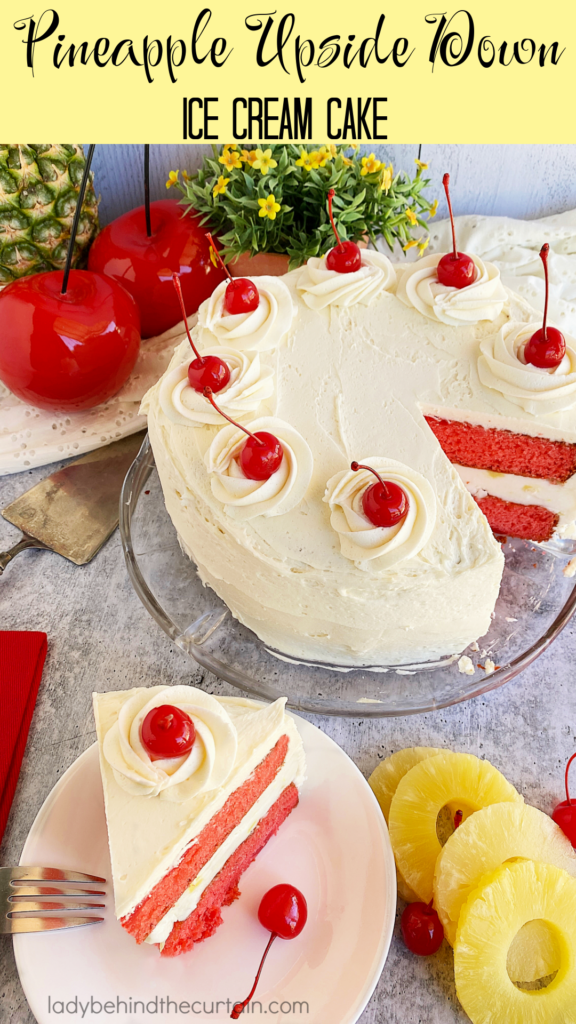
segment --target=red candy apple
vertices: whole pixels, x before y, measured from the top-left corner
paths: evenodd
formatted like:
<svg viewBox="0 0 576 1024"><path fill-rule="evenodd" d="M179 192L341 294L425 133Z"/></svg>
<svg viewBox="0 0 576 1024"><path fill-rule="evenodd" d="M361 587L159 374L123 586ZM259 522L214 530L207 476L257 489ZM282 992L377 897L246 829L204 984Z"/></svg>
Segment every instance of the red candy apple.
<svg viewBox="0 0 576 1024"><path fill-rule="evenodd" d="M176 201L167 199L150 203L152 235L147 238L145 208L141 206L121 216L102 230L90 249L89 270L101 272L121 283L135 299L140 311L142 338L148 338L162 333L181 321L180 307L173 286L173 273L179 274L185 304L189 314L193 313L225 277L224 272L210 260L210 247L198 217L186 214Z"/></svg>
<svg viewBox="0 0 576 1024"><path fill-rule="evenodd" d="M78 410L92 408L113 396L127 380L137 359L140 343L139 314L134 300L122 287L110 278L84 270L71 270L66 293L62 294L64 274L61 270L21 278L8 285L0 294L0 379L19 399L45 409Z"/></svg>

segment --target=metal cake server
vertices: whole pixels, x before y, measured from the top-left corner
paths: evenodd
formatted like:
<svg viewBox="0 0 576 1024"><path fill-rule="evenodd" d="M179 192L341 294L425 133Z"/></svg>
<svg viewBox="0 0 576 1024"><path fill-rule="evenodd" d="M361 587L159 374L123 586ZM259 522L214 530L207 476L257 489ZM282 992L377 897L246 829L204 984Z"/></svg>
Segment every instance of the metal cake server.
<svg viewBox="0 0 576 1024"><path fill-rule="evenodd" d="M78 565L89 562L116 528L119 518L119 498L124 478L140 447L146 432L141 431L87 454L61 468L26 492L1 511L3 517L22 530L23 536L10 550L0 553L0 576L9 563L20 551L31 547L52 550Z"/></svg>

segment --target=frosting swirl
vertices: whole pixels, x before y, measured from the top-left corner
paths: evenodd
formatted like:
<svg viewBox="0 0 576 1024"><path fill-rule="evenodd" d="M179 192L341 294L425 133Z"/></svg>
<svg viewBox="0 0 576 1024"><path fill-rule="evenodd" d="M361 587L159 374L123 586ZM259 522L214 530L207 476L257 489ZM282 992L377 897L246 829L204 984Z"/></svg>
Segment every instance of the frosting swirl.
<svg viewBox="0 0 576 1024"><path fill-rule="evenodd" d="M404 519L393 527L386 528L374 526L365 515L362 506L362 497L365 489L374 482L374 475L367 470L344 470L334 475L328 482L323 500L331 506L331 526L339 535L342 554L363 570L371 571L368 562L377 559L376 571L387 569L401 561L414 556L420 551L430 536L436 520L436 503L433 488L423 476L408 466L395 460L382 457L362 458L363 463L371 466L385 479L399 484L406 492L409 502L409 509Z"/></svg>
<svg viewBox="0 0 576 1024"><path fill-rule="evenodd" d="M396 295L404 304L412 306L431 319L451 326L474 325L483 320L493 321L500 315L507 300L507 294L500 278L500 271L492 264L472 255L476 270L475 282L461 289L445 286L438 281L436 268L444 253L433 254L407 266L400 275Z"/></svg>
<svg viewBox="0 0 576 1024"><path fill-rule="evenodd" d="M246 353L230 347L214 346L202 351L201 355L217 355L226 362L230 370L230 382L216 396L219 405L228 415L237 420L255 413L262 401L271 397L274 392L273 368L262 366L259 354L255 352ZM159 391L159 403L166 416L177 425L220 425L222 417L211 407L202 394L194 390L188 382L188 370L190 358L185 362L169 370L161 380Z"/></svg>
<svg viewBox="0 0 576 1024"><path fill-rule="evenodd" d="M119 785L130 794L152 797L160 796L178 802L191 798L203 791L216 789L225 783L234 765L238 742L236 728L223 706L212 696L194 687L186 686L144 688L122 706L117 720L104 737L103 755L113 769L115 778ZM163 704L175 706L190 716L196 729L195 741L190 752L182 757L152 761L140 738L142 722L151 710Z"/></svg>
<svg viewBox="0 0 576 1024"><path fill-rule="evenodd" d="M287 423L274 417L262 417L249 423L250 431L267 431L274 434L282 444L285 453L279 468L268 480L250 480L244 474L239 463L239 456L246 439L246 433L231 425L224 427L218 432L205 456L205 462L211 477L212 492L217 499L225 504L227 514L238 520L248 520L261 515L268 516L281 515L293 508L303 499L310 483L313 467L313 457L307 442L294 428Z"/></svg>
<svg viewBox="0 0 576 1024"><path fill-rule="evenodd" d="M557 368L543 369L524 362L523 355L524 347L533 333L541 327L541 322L528 324L511 322L504 325L498 333L481 341L478 362L478 372L481 383L487 387L498 391L512 403L535 415L551 413L565 409L573 405L576 400L576 342L566 337L566 354Z"/></svg>
<svg viewBox="0 0 576 1024"><path fill-rule="evenodd" d="M396 286L396 273L394 267L386 255L374 250L362 249L361 253L362 265L358 271L344 274L326 269L325 258L311 257L307 262L298 281L297 288L307 306L315 310L321 310L331 305L340 306L351 306L357 303L367 305L382 291L393 292Z"/></svg>
<svg viewBox="0 0 576 1024"><path fill-rule="evenodd" d="M260 295L260 301L257 309L251 312L238 314L229 314L225 311L224 303L227 281L221 282L207 300L201 304L198 314L198 320L201 342L206 345L215 338L222 345L229 344L240 350L268 351L280 345L289 331L296 311L288 288L280 278L268 276L258 276L255 281Z"/></svg>

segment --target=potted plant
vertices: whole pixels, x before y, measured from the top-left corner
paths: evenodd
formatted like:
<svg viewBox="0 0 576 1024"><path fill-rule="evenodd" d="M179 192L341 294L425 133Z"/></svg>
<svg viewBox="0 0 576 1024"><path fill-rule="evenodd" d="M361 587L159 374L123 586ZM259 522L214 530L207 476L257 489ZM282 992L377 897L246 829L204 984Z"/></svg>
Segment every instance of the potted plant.
<svg viewBox="0 0 576 1024"><path fill-rule="evenodd" d="M437 201L431 202L422 194L430 180L422 176L428 165L418 160L414 178L379 161L374 154L362 155L356 146L323 145L319 146L271 145L263 149L227 144L206 156L201 167L192 175L171 170L166 187L176 186L182 193L184 205L200 214L207 231L217 235L222 246L222 255L234 274L282 274L303 264L309 257L325 254L334 244L334 237L328 216L326 199L329 189L335 189L334 214L340 238L375 244L380 234L392 250L397 239L405 250L415 246L422 254L428 243L427 220L436 214ZM413 228L420 228L418 237L413 236Z"/></svg>

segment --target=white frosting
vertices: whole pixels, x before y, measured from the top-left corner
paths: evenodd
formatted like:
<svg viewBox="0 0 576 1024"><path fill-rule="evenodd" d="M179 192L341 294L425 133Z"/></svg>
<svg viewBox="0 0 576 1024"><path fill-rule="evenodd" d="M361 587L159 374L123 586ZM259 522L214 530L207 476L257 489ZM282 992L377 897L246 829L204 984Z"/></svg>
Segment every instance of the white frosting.
<svg viewBox="0 0 576 1024"><path fill-rule="evenodd" d="M241 350L267 351L281 345L289 331L295 314L295 309L291 296L282 279L277 277L262 276L253 279L260 296L259 306L253 312L229 315L224 308L224 299L228 282L224 281L216 288L211 297L201 304L198 313L199 335L203 348L215 342L222 345L229 345Z"/></svg>
<svg viewBox="0 0 576 1024"><path fill-rule="evenodd" d="M255 413L263 401L271 397L274 391L273 371L271 367L262 365L260 355L256 352L242 352L231 347L213 346L201 351L201 356L210 355L218 356L226 362L230 370L230 379L226 387L214 395L218 404L226 414L237 420L241 420ZM188 381L188 368L194 356L187 341L179 347L178 352L185 360L171 369L162 379L159 395L160 404L167 417L174 423L181 425L220 425L222 418L201 393L191 387Z"/></svg>
<svg viewBox="0 0 576 1024"><path fill-rule="evenodd" d="M284 455L279 469L266 480L251 480L246 477L239 462L241 452L247 439L245 432L232 425L225 426L215 436L205 456L205 460L214 496L225 505L228 513L237 520L248 520L258 516L281 516L300 503L306 494L312 474L313 466L312 454L306 441L291 425L274 417L262 417L249 423L250 432L266 431L277 437L283 446Z"/></svg>
<svg viewBox="0 0 576 1024"><path fill-rule="evenodd" d="M507 300L507 293L500 279L500 271L492 264L470 254L475 263L476 275L472 284L460 289L443 285L438 281L437 266L444 253L436 253L408 265L400 275L396 295L404 302L431 319L451 326L474 325L483 320L493 321L500 315Z"/></svg>
<svg viewBox="0 0 576 1024"><path fill-rule="evenodd" d="M234 724L238 740L236 756L229 777L218 789L204 790L179 802L163 799L142 800L140 796L129 792L121 785L104 752L107 735L114 726L125 703L140 695L145 701L166 690L164 686L94 695L94 707L99 745L117 918L122 918L131 913L171 868L178 864L184 853L236 789L242 786L283 735L289 739L286 761L291 765L289 777L283 776L286 785L293 781L299 787L304 780L305 762L301 740L293 718L285 712L285 698L268 705L243 698L211 697ZM170 693L181 687L171 687Z"/></svg>
<svg viewBox="0 0 576 1024"><path fill-rule="evenodd" d="M456 470L471 494L478 498L482 498L489 494L502 500L527 505L538 505L558 515L559 521L555 531L555 536L561 539L576 539L576 523L574 517L576 506L576 474L562 484L556 484L544 479L527 477L455 465Z"/></svg>
<svg viewBox="0 0 576 1024"><path fill-rule="evenodd" d="M372 456L358 461L375 469L385 481L392 481L403 489L408 499L408 511L404 518L394 526L386 528L374 526L367 518L362 507L362 500L365 490L375 482L374 475L367 470L344 470L332 477L328 482L324 501L330 505L332 527L339 535L342 554L354 562L361 569L376 571L387 569L406 559L415 557L431 535L436 519L436 499L431 485L421 474L395 460Z"/></svg>
<svg viewBox="0 0 576 1024"><path fill-rule="evenodd" d="M551 369L542 369L525 362L523 356L524 347L530 338L541 326L541 322L533 322L528 324L511 322L503 325L498 333L486 338L481 342L478 363L478 375L484 385L499 392L514 404L535 415L539 413L552 413L569 408L576 402L576 353L574 340L566 337L566 353L558 367Z"/></svg>
<svg viewBox="0 0 576 1024"><path fill-rule="evenodd" d="M121 787L134 796L155 797L163 794L172 800L181 802L206 790L216 789L224 784L230 773L236 757L237 745L236 730L229 716L215 698L197 688L186 686L173 686L151 690L141 689L122 705L117 721L105 736L102 753L114 771L115 779ZM149 712L160 705L172 705L185 713L192 719L196 732L195 741L189 753L179 758L152 760L141 740L141 726Z"/></svg>
<svg viewBox="0 0 576 1024"><path fill-rule="evenodd" d="M298 283L298 290L307 306L312 309L320 310L330 306L351 306L359 303L367 305L384 291L393 292L396 286L396 272L388 257L378 251L363 249L361 253L362 265L358 271L350 273L341 273L327 269L325 258L312 257L307 262L301 273Z"/></svg>

